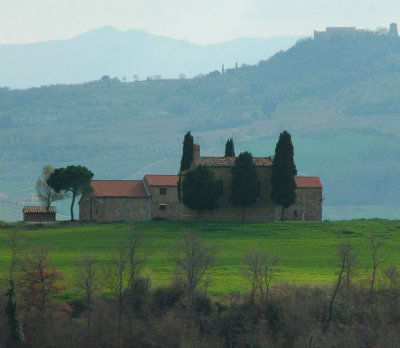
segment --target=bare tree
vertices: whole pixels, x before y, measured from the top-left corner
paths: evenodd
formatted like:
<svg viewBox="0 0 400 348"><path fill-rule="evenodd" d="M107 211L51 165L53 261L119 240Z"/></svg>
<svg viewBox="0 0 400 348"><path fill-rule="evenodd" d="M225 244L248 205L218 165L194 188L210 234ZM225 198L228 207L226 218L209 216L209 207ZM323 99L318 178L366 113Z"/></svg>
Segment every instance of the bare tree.
<svg viewBox="0 0 400 348"><path fill-rule="evenodd" d="M330 322L332 318L334 305L339 289L343 281L343 278L346 278L347 286L350 286L351 277L353 270L354 263L356 256L354 248L349 241L346 241L341 243L338 247L338 264L337 278L331 298L329 303L328 316L325 324L324 331L328 329Z"/></svg>
<svg viewBox="0 0 400 348"><path fill-rule="evenodd" d="M268 301L269 293L272 281L275 274L278 270L279 260L279 256L270 254L266 249L253 249L246 252L246 253L243 259L243 270L245 275L249 280L251 284L251 291L252 301L254 301L255 292L258 289L260 296L260 303L263 304Z"/></svg>
<svg viewBox="0 0 400 348"><path fill-rule="evenodd" d="M90 314L94 300L94 296L99 289L99 264L96 256L86 251L76 260L75 265L75 283L78 289L84 291L84 301L87 309ZM89 314L88 323L90 326L90 316Z"/></svg>
<svg viewBox="0 0 400 348"><path fill-rule="evenodd" d="M348 241L345 241L339 245L338 251L340 258L346 257L345 258L345 279L346 289L349 291L354 277L357 264L357 253L354 246Z"/></svg>
<svg viewBox="0 0 400 348"><path fill-rule="evenodd" d="M187 296L189 307L192 307L194 296L200 287L206 285L205 276L209 269L214 266L216 259L216 246L208 246L204 244L199 234L191 232L186 232L181 240L178 241L176 247L176 255L175 259L177 266L176 272L181 281Z"/></svg>
<svg viewBox="0 0 400 348"><path fill-rule="evenodd" d="M375 289L378 266L387 260L387 255L385 255L383 249L386 240L386 236L375 236L370 234L367 236L372 260L372 270L370 290L370 297L372 297Z"/></svg>
<svg viewBox="0 0 400 348"><path fill-rule="evenodd" d="M54 301L53 296L58 294L66 288L60 282L64 276L56 268L49 263L49 248L43 247L35 247L25 261L22 267L22 273L20 278L21 282L22 293L25 301L33 310L35 314L36 320L33 325L37 325L37 334L41 341L41 345L46 346L50 335L50 326L52 323L51 316L53 312L63 308L61 305Z"/></svg>
<svg viewBox="0 0 400 348"><path fill-rule="evenodd" d="M39 200L46 208L48 210L52 203L58 200L62 200L66 198L66 193L57 193L48 185L47 181L52 173L54 172L54 167L47 165L43 167L41 176L38 179L35 186Z"/></svg>
<svg viewBox="0 0 400 348"><path fill-rule="evenodd" d="M393 264L390 264L383 272L384 276L386 277L389 282L389 288L392 290L398 289L400 284L400 272L398 268Z"/></svg>
<svg viewBox="0 0 400 348"><path fill-rule="evenodd" d="M143 242L143 235L136 230L132 227L129 231L126 240L126 246L128 250L129 277L128 289L134 289L134 282L140 268L144 261L144 258L139 254L139 250Z"/></svg>
<svg viewBox="0 0 400 348"><path fill-rule="evenodd" d="M129 264L129 251L124 242L120 241L119 247L116 251L114 256L109 263L104 269L104 272L106 285L111 292L114 298L117 303L118 325L118 339L121 340L121 330L123 310L124 300L124 294L128 286L128 282L127 275Z"/></svg>
<svg viewBox="0 0 400 348"><path fill-rule="evenodd" d="M258 289L258 285L259 283L258 278L261 271L261 264L260 259L257 255L258 250L254 249L247 252L246 253L242 261L243 265L243 272L244 276L248 279L251 285L251 302L254 303L255 295Z"/></svg>

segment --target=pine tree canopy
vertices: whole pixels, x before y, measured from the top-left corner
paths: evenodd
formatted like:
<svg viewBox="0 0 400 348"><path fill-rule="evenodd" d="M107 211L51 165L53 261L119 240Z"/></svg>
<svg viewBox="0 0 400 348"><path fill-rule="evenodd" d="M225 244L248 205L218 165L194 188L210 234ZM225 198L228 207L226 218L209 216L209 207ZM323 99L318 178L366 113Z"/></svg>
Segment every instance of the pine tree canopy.
<svg viewBox="0 0 400 348"><path fill-rule="evenodd" d="M72 165L65 168L59 168L54 170L47 181L47 183L55 192L59 193L60 191L65 192L69 192L72 194L72 198L70 210L71 216L71 221L75 220L74 219L73 208L75 199L78 195L90 192L92 189L91 184L91 180L94 174L84 166L76 166Z"/></svg>
<svg viewBox="0 0 400 348"><path fill-rule="evenodd" d="M291 135L287 131L283 131L280 135L275 150L275 156L273 160L273 164L271 182L271 198L276 204L280 205L284 208L287 208L296 202L296 188L295 177L297 174L297 170L294 161L294 150L291 139Z"/></svg>
<svg viewBox="0 0 400 348"><path fill-rule="evenodd" d="M253 162L253 155L249 152L244 152L239 154L235 161L235 165L231 169L232 176L231 197L232 203L236 206L244 207L249 206L255 203L257 198L258 188L258 175L255 166Z"/></svg>
<svg viewBox="0 0 400 348"><path fill-rule="evenodd" d="M194 169L187 172L184 177L182 185L183 203L188 207L194 210L212 210L218 208L217 195L217 185L214 179L214 174L208 167L200 165Z"/></svg>
<svg viewBox="0 0 400 348"><path fill-rule="evenodd" d="M194 141L190 131L188 131L185 136L184 138L183 147L183 151L181 161L180 171L182 171L190 168L193 159L193 155Z"/></svg>

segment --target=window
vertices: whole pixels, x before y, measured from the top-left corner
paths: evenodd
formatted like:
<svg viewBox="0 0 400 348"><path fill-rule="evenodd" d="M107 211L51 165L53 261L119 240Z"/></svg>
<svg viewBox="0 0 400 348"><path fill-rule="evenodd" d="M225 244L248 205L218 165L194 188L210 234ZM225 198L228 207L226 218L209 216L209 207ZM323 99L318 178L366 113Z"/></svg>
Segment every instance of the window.
<svg viewBox="0 0 400 348"><path fill-rule="evenodd" d="M167 193L167 188L163 187L159 189L161 190L159 191L160 195L166 195Z"/></svg>
<svg viewBox="0 0 400 348"><path fill-rule="evenodd" d="M159 204L159 209L162 210L166 210L167 209L167 205L165 204Z"/></svg>
<svg viewBox="0 0 400 348"><path fill-rule="evenodd" d="M222 180L218 180L216 183L217 187L217 195L218 197L222 197L223 195L223 182Z"/></svg>

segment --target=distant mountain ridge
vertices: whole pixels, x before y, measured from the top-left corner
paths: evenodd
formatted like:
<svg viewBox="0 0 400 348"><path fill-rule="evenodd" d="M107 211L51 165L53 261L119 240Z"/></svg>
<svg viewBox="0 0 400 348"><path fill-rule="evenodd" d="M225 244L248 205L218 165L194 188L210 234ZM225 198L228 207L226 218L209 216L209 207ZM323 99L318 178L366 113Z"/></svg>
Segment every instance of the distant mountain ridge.
<svg viewBox="0 0 400 348"><path fill-rule="evenodd" d="M0 45L0 86L15 88L26 88L44 85L80 83L99 79L104 75L121 78L126 77L127 81L132 81L135 74L142 80L149 76L160 75L164 78L177 78L181 75L192 77L198 74L204 74L214 70L220 70L223 63L227 69L237 64L253 64L262 59L267 59L278 51L287 49L295 43L298 37L281 37L266 39L242 38L219 44L203 46L188 42L150 34L137 30L119 31L109 26L90 31L70 39L29 44L9 45Z"/></svg>

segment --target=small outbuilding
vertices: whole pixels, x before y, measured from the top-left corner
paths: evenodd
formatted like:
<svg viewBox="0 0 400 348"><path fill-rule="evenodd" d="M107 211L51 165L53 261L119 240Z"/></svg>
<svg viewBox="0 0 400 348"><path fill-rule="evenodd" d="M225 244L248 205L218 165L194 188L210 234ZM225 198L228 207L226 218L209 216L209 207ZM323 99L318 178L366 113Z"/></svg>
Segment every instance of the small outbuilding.
<svg viewBox="0 0 400 348"><path fill-rule="evenodd" d="M26 222L52 222L56 221L56 207L51 205L48 209L44 206L24 206L23 209L23 221Z"/></svg>

